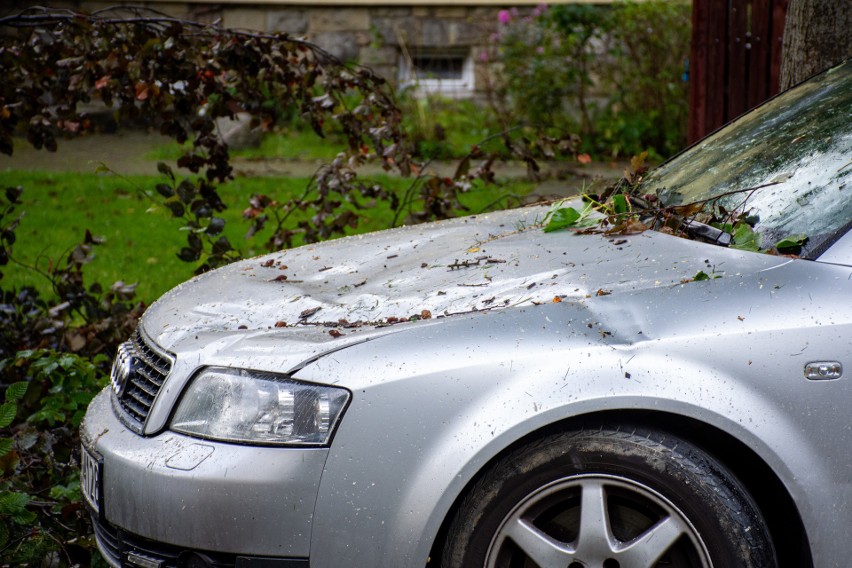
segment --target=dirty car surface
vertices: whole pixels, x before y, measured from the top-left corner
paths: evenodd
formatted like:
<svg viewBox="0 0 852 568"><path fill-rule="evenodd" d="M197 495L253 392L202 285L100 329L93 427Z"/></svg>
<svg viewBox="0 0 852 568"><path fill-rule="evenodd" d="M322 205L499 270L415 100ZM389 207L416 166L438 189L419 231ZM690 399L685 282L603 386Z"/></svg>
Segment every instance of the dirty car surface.
<svg viewBox="0 0 852 568"><path fill-rule="evenodd" d="M246 260L195 278L173 290L151 307L114 361L111 386L95 398L83 423L82 486L96 526L99 549L112 566L160 567L515 566L565 567L736 566L847 566L850 554L852 444L848 416L852 346L852 184L852 65L846 64L812 80L728 126L651 174L642 188L673 204L707 201L748 215L766 250L792 240L798 254L778 255L690 240L651 230L629 235L540 230L550 209L538 206L353 237Z"/></svg>

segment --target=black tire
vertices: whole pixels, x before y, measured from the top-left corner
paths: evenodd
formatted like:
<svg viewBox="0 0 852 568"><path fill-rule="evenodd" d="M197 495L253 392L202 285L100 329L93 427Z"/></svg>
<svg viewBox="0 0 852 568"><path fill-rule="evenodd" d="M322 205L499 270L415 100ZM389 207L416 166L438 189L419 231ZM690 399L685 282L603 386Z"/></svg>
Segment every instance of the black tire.
<svg viewBox="0 0 852 568"><path fill-rule="evenodd" d="M494 464L467 492L450 526L441 564L442 568L504 567L575 568L608 568L712 566L716 568L774 568L777 564L769 532L759 512L746 490L725 467L695 446L675 436L651 429L608 426L593 430L585 430L552 435L515 450ZM579 536L585 526L585 538Z"/></svg>

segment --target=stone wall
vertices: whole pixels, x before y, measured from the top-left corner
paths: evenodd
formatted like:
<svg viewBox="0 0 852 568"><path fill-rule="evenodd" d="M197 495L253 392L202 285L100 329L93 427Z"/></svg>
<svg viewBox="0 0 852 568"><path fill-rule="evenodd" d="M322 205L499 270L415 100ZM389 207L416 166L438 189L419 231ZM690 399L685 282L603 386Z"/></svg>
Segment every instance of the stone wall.
<svg viewBox="0 0 852 568"><path fill-rule="evenodd" d="M497 18L494 8L457 6L437 7L401 7L387 6L353 7L263 6L253 7L225 8L221 11L222 25L289 33L307 38L343 60L356 61L368 66L392 82L398 80L400 59L403 53L415 54L424 49L434 53L444 49L456 51L460 49L469 50L476 62L476 55L485 48L489 36L495 29Z"/></svg>
<svg viewBox="0 0 852 568"><path fill-rule="evenodd" d="M207 22L219 21L225 27L274 32L285 32L311 40L344 61L354 61L368 66L393 83L398 82L400 59L406 55L415 56L424 49L433 54L446 50L456 53L468 53L475 67L474 77L479 77L484 70L479 54L485 49L490 35L496 30L498 6L462 6L456 5L434 6L330 6L291 4L230 4L166 2L158 1L134 3L178 17ZM116 4L111 1L91 0L61 0L50 5L89 12ZM22 8L36 3L11 0L7 8L0 11L9 13L15 10L11 4ZM482 81L476 80L478 90Z"/></svg>

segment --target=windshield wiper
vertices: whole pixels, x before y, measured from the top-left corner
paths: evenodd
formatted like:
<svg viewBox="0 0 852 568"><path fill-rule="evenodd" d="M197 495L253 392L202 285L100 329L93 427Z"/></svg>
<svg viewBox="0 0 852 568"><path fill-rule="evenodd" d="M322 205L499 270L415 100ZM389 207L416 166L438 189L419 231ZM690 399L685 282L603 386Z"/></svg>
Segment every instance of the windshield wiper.
<svg viewBox="0 0 852 568"><path fill-rule="evenodd" d="M692 220L684 220L682 226L690 238L725 247L729 247L732 243L734 237L729 233L707 224ZM645 199L635 196L630 196L630 200L640 208L646 211L651 209L650 203Z"/></svg>
<svg viewBox="0 0 852 568"><path fill-rule="evenodd" d="M698 239L725 247L730 246L733 239L731 234L715 227L699 222L692 220L687 220L683 224L684 228L691 238Z"/></svg>

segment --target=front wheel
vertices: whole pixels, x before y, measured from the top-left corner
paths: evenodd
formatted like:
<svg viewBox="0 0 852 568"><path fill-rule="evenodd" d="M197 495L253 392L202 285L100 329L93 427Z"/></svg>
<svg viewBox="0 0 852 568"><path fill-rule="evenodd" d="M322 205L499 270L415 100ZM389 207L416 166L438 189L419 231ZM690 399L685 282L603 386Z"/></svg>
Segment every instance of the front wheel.
<svg viewBox="0 0 852 568"><path fill-rule="evenodd" d="M501 567L578 568L640 568L663 567L770 568L777 565L767 526L744 488L727 469L694 445L664 432L636 428L608 427L553 435L509 453L485 473L466 495L451 525L442 560L443 568Z"/></svg>

